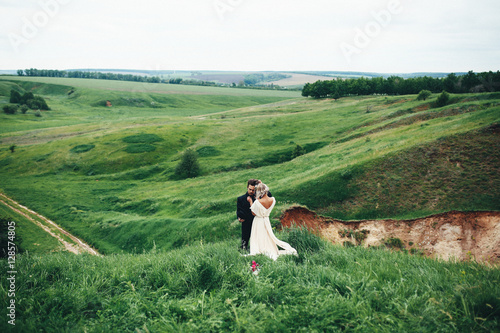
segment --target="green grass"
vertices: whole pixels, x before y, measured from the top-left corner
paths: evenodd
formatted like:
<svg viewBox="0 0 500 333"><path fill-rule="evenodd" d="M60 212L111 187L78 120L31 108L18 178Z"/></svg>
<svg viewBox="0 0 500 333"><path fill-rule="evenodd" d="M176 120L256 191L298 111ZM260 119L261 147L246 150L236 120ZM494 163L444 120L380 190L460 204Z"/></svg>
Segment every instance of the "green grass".
<svg viewBox="0 0 500 333"><path fill-rule="evenodd" d="M84 255L56 254L49 256L22 255L15 264L19 272L29 272L16 275L16 327L12 329L4 318L0 323L2 331L32 332L38 330L64 332L215 332L321 332L325 331L366 332L420 332L492 332L500 329L500 270L473 262L444 262L387 250L356 247L345 248L327 243L303 230L294 229L277 235L298 249L299 256L284 256L275 261L263 256L242 257L237 249L237 240L208 244L198 242L191 246L165 253L152 252L138 255L121 254L104 257ZM260 268L258 276L251 273L251 261L256 260ZM6 308L8 297L2 297L1 306ZM5 291L7 279L1 279Z"/></svg>
<svg viewBox="0 0 500 333"><path fill-rule="evenodd" d="M439 139L434 142L384 156L352 169L354 176L348 181L324 180L322 186L326 187L335 185L339 191L343 190L348 200L340 200L331 197L324 200L331 202L325 206L315 197L309 198L311 208L318 208L322 214L345 219L368 219L398 216L409 218L423 216L427 214L452 210L498 210L498 202L500 183L500 177L497 171L500 164L498 129L489 127Z"/></svg>
<svg viewBox="0 0 500 333"><path fill-rule="evenodd" d="M159 84L125 81L105 80L65 78L4 76L0 76L0 82L4 80L11 81L22 82L22 85L31 89L44 85L48 92L52 93L56 90L66 93L70 92L72 88L85 88L89 89L122 91L146 93L156 93L170 95L176 94L193 95L214 95L237 96L280 97L289 98L300 97L300 91L270 90L243 89L222 87L199 86L168 84Z"/></svg>
<svg viewBox="0 0 500 333"><path fill-rule="evenodd" d="M26 206L50 218L103 253L106 257L77 256L66 253L37 255L60 250L59 243L29 221L0 205L0 215L15 220L25 253L17 258L16 293L17 327L7 327L7 320L0 321L0 331L117 332L307 331L388 332L483 332L500 331L500 275L498 267L472 262L443 262L400 251L333 245L299 228L277 233L298 250L299 255L283 257L275 262L265 257L244 257L237 251L241 228L235 217L235 198L244 193L248 178L259 178L269 185L278 202L270 218L275 226L282 211L298 203L322 214L344 219L417 217L449 210L500 210L499 148L500 96L496 94L452 95L452 104L442 108L428 109L436 96L425 102L415 101L416 96L372 96L343 98L337 101L298 98L298 93L206 87L135 84L131 82L68 79L0 77L0 104L7 102L11 89L28 90L44 96L52 110L36 118L31 110L26 114L0 115L0 191ZM173 172L186 148L197 152L202 174L194 179L174 180ZM7 280L3 278L1 304L7 308ZM251 260L256 260L261 268L258 277L250 273ZM305 155L291 158L297 144L305 148ZM109 99L113 107L101 106ZM14 154L8 148L17 145Z"/></svg>
<svg viewBox="0 0 500 333"><path fill-rule="evenodd" d="M31 91L44 97L51 108L52 112L42 112L42 117L34 117L34 111L30 111L23 115L10 116L0 113L0 121L9 123L8 129L1 127L0 133L21 131L97 123L101 126L119 125L136 126L147 118L147 121L168 122L177 117L182 117L215 113L241 107L275 102L300 96L300 92L274 91L259 90L253 91L241 89L155 84L148 84L118 81L51 78L9 77L4 75L0 79L0 95L4 96L3 101L0 97L0 105L8 102L11 88L22 91ZM107 99L112 103L112 107L105 107Z"/></svg>
<svg viewBox="0 0 500 333"><path fill-rule="evenodd" d="M56 239L45 232L38 226L34 222L15 212L0 202L0 216L6 218L10 221L15 222L16 239L14 239L14 243L23 251L26 251L30 254L45 254L54 251L61 251L63 248L61 243Z"/></svg>
<svg viewBox="0 0 500 333"><path fill-rule="evenodd" d="M495 126L500 120L499 94L475 94L453 95L452 104L442 108L428 109L434 97L427 101L416 101L416 96L372 96L344 98L337 101L291 98L256 90L234 95L223 95L229 88L199 87L183 87L183 94L148 85L139 90L128 82L95 82L97 90L87 85L94 80L56 79L44 78L10 81L3 77L0 83L43 93L53 111L44 112L40 119L28 114L0 115L0 168L3 191L25 205L45 215L93 245L102 253L137 252L153 249L173 249L203 238L207 241L218 241L239 236L239 226L235 220L235 198L244 192L247 178L260 178L269 185L278 202L274 218L293 204L304 205L322 214L342 219L419 217L448 210L498 210L500 182L498 166L499 137ZM174 171L185 149L198 151L201 175L193 179L175 180ZM109 98L126 102L110 108L91 104ZM292 153L297 145L304 147L306 154L292 159ZM207 90L202 94L198 88L219 89L215 92ZM14 154L8 148L13 144L17 145ZM132 234L141 240L134 244Z"/></svg>

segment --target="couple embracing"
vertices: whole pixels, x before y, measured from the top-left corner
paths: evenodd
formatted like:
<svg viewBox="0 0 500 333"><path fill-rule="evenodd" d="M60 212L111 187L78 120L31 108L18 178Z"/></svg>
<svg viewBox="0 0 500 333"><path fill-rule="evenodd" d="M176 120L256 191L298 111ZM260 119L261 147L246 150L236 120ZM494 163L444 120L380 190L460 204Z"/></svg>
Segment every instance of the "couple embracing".
<svg viewBox="0 0 500 333"><path fill-rule="evenodd" d="M287 243L276 238L272 230L269 218L270 214L276 203L276 199L271 194L267 185L256 179L250 179L247 183L247 193L237 198L237 217L242 225L242 233L241 248L245 251L251 250L249 255L264 254L275 260L281 255L286 254L297 254L297 251ZM283 250L278 250L279 246Z"/></svg>

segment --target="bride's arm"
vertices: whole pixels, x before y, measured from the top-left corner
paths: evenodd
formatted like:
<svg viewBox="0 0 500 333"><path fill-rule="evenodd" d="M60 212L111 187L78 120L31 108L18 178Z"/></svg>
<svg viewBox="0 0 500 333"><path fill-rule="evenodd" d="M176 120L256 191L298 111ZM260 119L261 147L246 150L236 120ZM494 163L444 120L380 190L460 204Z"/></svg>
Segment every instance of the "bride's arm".
<svg viewBox="0 0 500 333"><path fill-rule="evenodd" d="M257 200L254 202L250 196L248 196L247 198L247 202L248 201L250 205L250 209L254 217L255 216L257 215L254 213L252 208L253 208L254 203L257 201Z"/></svg>

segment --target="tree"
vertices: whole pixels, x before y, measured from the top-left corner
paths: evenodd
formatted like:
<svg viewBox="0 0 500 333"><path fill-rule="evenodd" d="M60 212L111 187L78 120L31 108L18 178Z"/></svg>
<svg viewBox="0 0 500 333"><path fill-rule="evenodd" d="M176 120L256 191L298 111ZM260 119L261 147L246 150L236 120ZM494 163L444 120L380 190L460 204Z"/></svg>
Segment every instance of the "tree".
<svg viewBox="0 0 500 333"><path fill-rule="evenodd" d="M450 97L449 93L445 91L443 91L438 97L436 103L437 107L441 107L447 105L449 101Z"/></svg>
<svg viewBox="0 0 500 333"><path fill-rule="evenodd" d="M51 110L50 109L45 101L42 96L35 95L31 92L27 92L23 95L22 95L17 103L23 104L27 106L31 109ZM11 100L13 96L12 90L11 93Z"/></svg>
<svg viewBox="0 0 500 333"><path fill-rule="evenodd" d="M183 179L186 178L192 178L198 176L200 172L200 169L198 161L198 156L196 152L188 148L183 154L180 162L177 166L175 170L175 175Z"/></svg>
<svg viewBox="0 0 500 333"><path fill-rule="evenodd" d="M10 93L10 98L9 102L15 104L20 103L22 99L22 98L21 94L17 91L12 89Z"/></svg>
<svg viewBox="0 0 500 333"><path fill-rule="evenodd" d="M310 86L310 95L315 98L325 98L330 93L329 88L329 82L327 81L323 81L319 80L315 82Z"/></svg>
<svg viewBox="0 0 500 333"><path fill-rule="evenodd" d="M311 94L311 84L309 83L305 83L304 87L303 87L301 95L304 97L309 97ZM234 86L234 83L233 84Z"/></svg>
<svg viewBox="0 0 500 333"><path fill-rule="evenodd" d="M459 78L453 73L451 73L447 75L447 76L443 81L443 85L445 90L447 91L454 92L459 92L458 90L458 86Z"/></svg>
<svg viewBox="0 0 500 333"><path fill-rule="evenodd" d="M466 91L466 92L470 92L470 90L481 83L479 79L476 74L472 71L469 71L467 74L462 77L462 83Z"/></svg>
<svg viewBox="0 0 500 333"><path fill-rule="evenodd" d="M31 92L25 92L27 93L23 94L20 102L21 104L25 104L28 105L27 101L28 101L34 98L35 97L33 93Z"/></svg>
<svg viewBox="0 0 500 333"><path fill-rule="evenodd" d="M417 98L417 100L424 100L424 101L432 95L431 91L427 90L421 90L418 95Z"/></svg>
<svg viewBox="0 0 500 333"><path fill-rule="evenodd" d="M26 105L31 109L50 110L46 102L43 98L39 96L35 96L33 99L27 100Z"/></svg>

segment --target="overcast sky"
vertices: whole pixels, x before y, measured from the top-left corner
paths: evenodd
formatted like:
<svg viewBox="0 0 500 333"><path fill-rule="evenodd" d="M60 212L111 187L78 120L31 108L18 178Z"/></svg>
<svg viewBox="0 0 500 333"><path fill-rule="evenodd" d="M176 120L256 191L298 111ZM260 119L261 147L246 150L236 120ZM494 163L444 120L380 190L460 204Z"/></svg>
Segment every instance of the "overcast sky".
<svg viewBox="0 0 500 333"><path fill-rule="evenodd" d="M23 69L27 68L50 69L109 68L158 70L228 70L257 71L267 70L284 71L360 71L381 73L495 71L500 70L500 0L359 0L342 1L328 0L27 0L0 0L0 69Z"/></svg>

